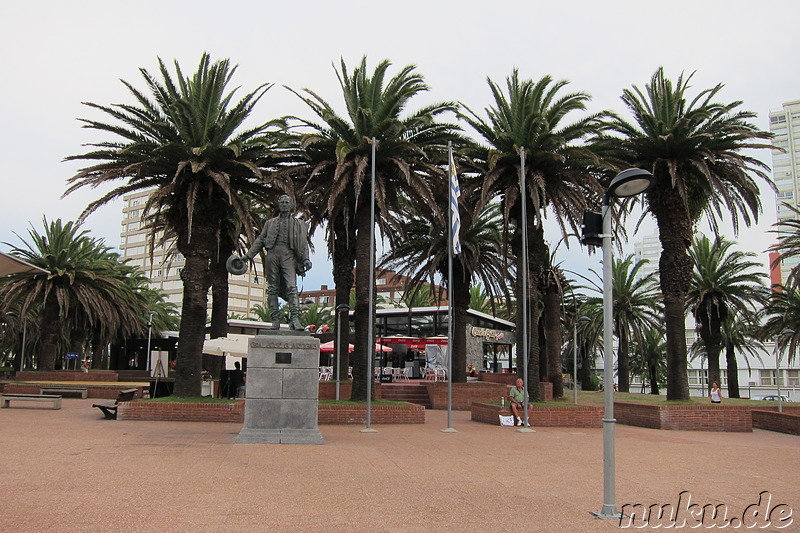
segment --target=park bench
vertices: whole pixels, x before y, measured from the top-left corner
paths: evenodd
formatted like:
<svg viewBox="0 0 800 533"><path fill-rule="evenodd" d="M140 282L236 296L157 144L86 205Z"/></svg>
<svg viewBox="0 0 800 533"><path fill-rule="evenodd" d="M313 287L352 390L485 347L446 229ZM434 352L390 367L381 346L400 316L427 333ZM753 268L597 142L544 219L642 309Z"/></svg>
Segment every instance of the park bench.
<svg viewBox="0 0 800 533"><path fill-rule="evenodd" d="M0 408L9 408L12 400L16 402L21 401L48 402L52 403L53 405L52 409L60 409L62 397L59 395L33 394L17 394L5 393L1 396L2 400L0 404Z"/></svg>
<svg viewBox="0 0 800 533"><path fill-rule="evenodd" d="M70 397L86 399L88 396L88 389L84 388L70 387L40 387L40 394L57 394L63 397Z"/></svg>
<svg viewBox="0 0 800 533"><path fill-rule="evenodd" d="M99 408L104 414L106 419L117 419L118 404L120 403L134 400L136 393L138 390L136 387L131 389L125 389L120 391L116 400L112 402L106 402L98 404L93 404L93 407Z"/></svg>

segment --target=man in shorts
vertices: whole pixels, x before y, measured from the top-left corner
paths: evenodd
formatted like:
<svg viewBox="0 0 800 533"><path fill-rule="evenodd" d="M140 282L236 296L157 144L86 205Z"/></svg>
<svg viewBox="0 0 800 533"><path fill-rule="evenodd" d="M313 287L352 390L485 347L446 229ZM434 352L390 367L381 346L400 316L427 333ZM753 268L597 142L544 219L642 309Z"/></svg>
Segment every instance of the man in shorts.
<svg viewBox="0 0 800 533"><path fill-rule="evenodd" d="M524 402L528 392L525 390L523 381L520 377L516 382L516 386L511 388L509 393L510 407L515 420L515 425L523 426L523 421L520 414L524 408ZM532 406L529 401L528 406L528 422L531 418L532 414ZM529 421L525 426L530 426Z"/></svg>

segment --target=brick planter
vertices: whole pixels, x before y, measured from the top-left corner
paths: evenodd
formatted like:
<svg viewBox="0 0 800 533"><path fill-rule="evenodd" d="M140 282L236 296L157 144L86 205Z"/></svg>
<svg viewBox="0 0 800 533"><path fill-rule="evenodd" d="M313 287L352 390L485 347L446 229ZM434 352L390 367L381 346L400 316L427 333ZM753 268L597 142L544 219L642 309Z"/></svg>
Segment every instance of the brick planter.
<svg viewBox="0 0 800 533"><path fill-rule="evenodd" d="M762 429L786 433L794 435L800 435L800 410L793 409L792 412L786 412L780 413L772 410L752 409L752 424L753 428Z"/></svg>
<svg viewBox="0 0 800 533"><path fill-rule="evenodd" d="M117 420L179 421L194 422L219 422L244 423L244 401L238 401L227 403L192 403L135 401L119 403Z"/></svg>
<svg viewBox="0 0 800 533"><path fill-rule="evenodd" d="M319 394L318 398L321 400L335 400L335 393L336 385L335 381L323 381L319 383ZM350 399L352 387L352 382L340 382L340 399Z"/></svg>
<svg viewBox="0 0 800 533"><path fill-rule="evenodd" d="M509 386L514 386L518 377L516 374L506 373L499 373L481 372L478 379L482 382L491 383L503 383ZM542 401L553 401L553 387L552 383L546 382L540 382L540 397Z"/></svg>
<svg viewBox="0 0 800 533"><path fill-rule="evenodd" d="M423 406L414 404L372 406L370 418L372 423L379 424L425 424L425 410ZM357 425L366 423L366 415L365 406L359 406L320 404L318 411L318 423L322 425L326 424Z"/></svg>
<svg viewBox="0 0 800 533"><path fill-rule="evenodd" d="M727 405L717 405L711 404L703 406L687 405L666 406L629 403L625 402L614 402L614 416L618 423L635 426L667 430L713 431L740 432L751 432L753 427L751 412L753 408L749 406Z"/></svg>
<svg viewBox="0 0 800 533"><path fill-rule="evenodd" d="M559 406L555 407L543 406L536 406L534 403L531 418L531 426L546 427L569 427L598 428L602 427L602 420L603 408L594 406ZM499 415L511 415L510 406L501 407L497 405L482 403L473 403L471 407L471 420L500 426Z"/></svg>

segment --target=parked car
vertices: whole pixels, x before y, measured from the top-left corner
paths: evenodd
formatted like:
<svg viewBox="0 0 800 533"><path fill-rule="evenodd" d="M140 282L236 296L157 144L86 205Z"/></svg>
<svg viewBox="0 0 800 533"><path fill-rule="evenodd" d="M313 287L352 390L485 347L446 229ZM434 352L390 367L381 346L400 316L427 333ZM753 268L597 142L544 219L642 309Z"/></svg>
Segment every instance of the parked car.
<svg viewBox="0 0 800 533"><path fill-rule="evenodd" d="M750 398L753 400L777 401L778 401L779 395L775 394L769 395L757 396ZM788 396L780 395L780 398L784 402L789 402L792 400Z"/></svg>

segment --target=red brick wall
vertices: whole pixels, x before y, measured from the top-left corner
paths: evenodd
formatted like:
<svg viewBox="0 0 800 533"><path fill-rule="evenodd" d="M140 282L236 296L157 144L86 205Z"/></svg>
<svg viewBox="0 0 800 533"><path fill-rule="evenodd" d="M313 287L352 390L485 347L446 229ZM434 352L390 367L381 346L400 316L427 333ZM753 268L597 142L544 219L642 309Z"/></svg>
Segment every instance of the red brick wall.
<svg viewBox="0 0 800 533"><path fill-rule="evenodd" d="M324 381L319 383L319 400L335 400L335 393L336 383L333 381ZM340 399L349 400L351 396L352 385L351 381L346 383L343 382L339 384L340 386Z"/></svg>
<svg viewBox="0 0 800 533"><path fill-rule="evenodd" d="M752 414L752 424L754 428L776 431L796 435L800 435L800 413L793 409L794 412L786 412L780 413L776 411L772 411L757 409L753 409Z"/></svg>
<svg viewBox="0 0 800 533"><path fill-rule="evenodd" d="M118 381L118 374L114 371L91 370L87 373L80 371L25 371L17 372L15 379L19 381L111 381L115 382Z"/></svg>
<svg viewBox="0 0 800 533"><path fill-rule="evenodd" d="M481 382L502 383L511 386L515 385L518 377L516 373L499 373L481 372L479 378ZM553 398L553 387L552 383L546 382L540 382L540 397L542 401L551 401Z"/></svg>
<svg viewBox="0 0 800 533"><path fill-rule="evenodd" d="M614 402L614 417L618 423L634 426L657 429L661 429L661 422L659 406L655 405L636 404L632 403Z"/></svg>
<svg viewBox="0 0 800 533"><path fill-rule="evenodd" d="M472 403L497 401L508 394L509 386L501 383L478 382L452 383L452 410L470 410ZM432 382L426 384L432 408L437 409L447 409L448 395L448 384L444 382Z"/></svg>
<svg viewBox="0 0 800 533"><path fill-rule="evenodd" d="M371 423L380 424L425 424L425 410L423 406L414 404L400 405L372 406L370 415ZM318 412L318 424L366 424L366 410L364 406L331 405L320 404Z"/></svg>
<svg viewBox="0 0 800 533"><path fill-rule="evenodd" d="M601 428L603 408L594 406L568 406L560 407L538 406L534 404L531 419L532 426L547 427L568 427ZM511 415L511 410L507 405L503 407L484 403L473 403L471 407L471 420L499 426L499 415Z"/></svg>
<svg viewBox="0 0 800 533"><path fill-rule="evenodd" d="M220 422L243 423L244 419L244 401L237 401L229 403L184 403L135 401L119 403L117 420L179 421L198 422Z"/></svg>
<svg viewBox="0 0 800 533"><path fill-rule="evenodd" d="M672 430L752 432L752 424L751 407L747 406L721 405L708 405L704 406L686 405L667 406L638 404L622 402L614 402L614 415L618 423L629 425L659 429Z"/></svg>

